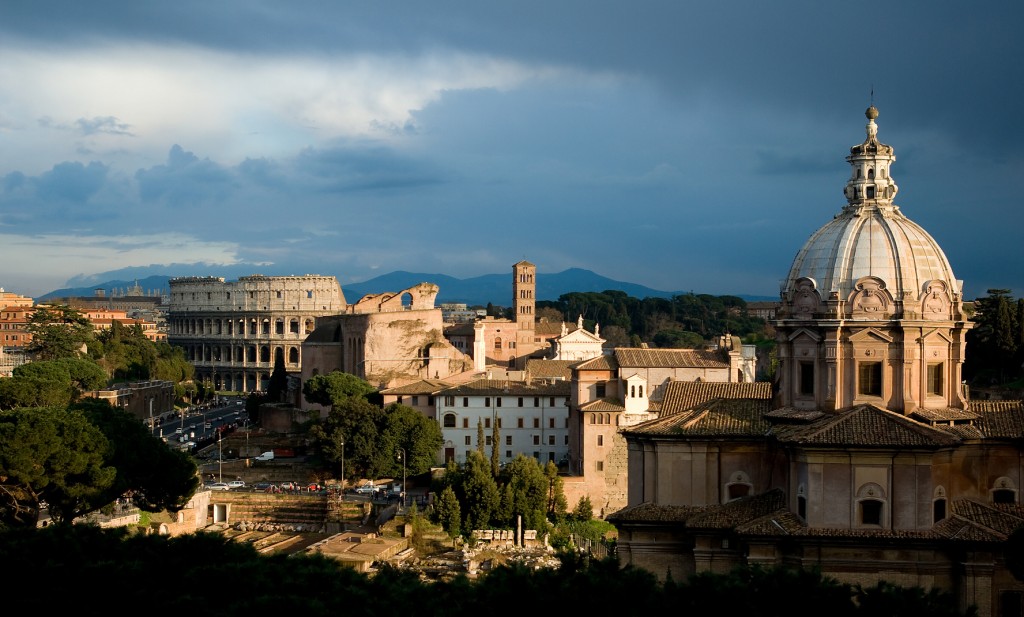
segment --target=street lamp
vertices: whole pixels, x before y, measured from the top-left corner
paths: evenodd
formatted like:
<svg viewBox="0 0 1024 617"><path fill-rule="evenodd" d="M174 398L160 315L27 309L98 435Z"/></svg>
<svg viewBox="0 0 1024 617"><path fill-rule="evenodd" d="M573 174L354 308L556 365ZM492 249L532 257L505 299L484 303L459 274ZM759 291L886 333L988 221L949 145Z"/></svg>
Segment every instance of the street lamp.
<svg viewBox="0 0 1024 617"><path fill-rule="evenodd" d="M222 469L223 465L222 444L222 436L219 432L218 437L218 441L219 453L218 457L219 471L219 476L218 481L222 483Z"/></svg>
<svg viewBox="0 0 1024 617"><path fill-rule="evenodd" d="M405 506L406 482L406 457L404 448L399 448L397 453L398 459L402 462L403 474L403 478L400 495L402 502L402 508L406 507Z"/></svg>

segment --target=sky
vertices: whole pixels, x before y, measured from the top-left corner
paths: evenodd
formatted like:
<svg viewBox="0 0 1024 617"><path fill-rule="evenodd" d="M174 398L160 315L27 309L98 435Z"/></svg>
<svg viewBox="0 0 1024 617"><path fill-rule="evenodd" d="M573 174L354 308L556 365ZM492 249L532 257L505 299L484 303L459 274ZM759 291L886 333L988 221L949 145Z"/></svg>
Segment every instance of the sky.
<svg viewBox="0 0 1024 617"><path fill-rule="evenodd" d="M1024 113L1024 2L997 1L971 4L941 0L895 2L518 0L510 2L179 0L172 2L40 0L0 3L0 288L35 297L57 289L151 275L334 275L343 286L397 270L467 277L506 272L523 258L537 265L539 276L575 267L665 291L776 296L795 255L809 236L843 208L849 147L865 140L865 108L876 105L879 140L895 147L896 204L942 246L969 300L999 287L1024 296Z"/></svg>

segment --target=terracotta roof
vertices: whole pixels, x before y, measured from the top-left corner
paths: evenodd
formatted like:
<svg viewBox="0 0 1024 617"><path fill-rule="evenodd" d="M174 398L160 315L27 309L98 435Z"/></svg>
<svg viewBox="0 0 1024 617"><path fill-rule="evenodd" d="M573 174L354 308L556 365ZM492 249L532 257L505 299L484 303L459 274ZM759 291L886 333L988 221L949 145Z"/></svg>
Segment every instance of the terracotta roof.
<svg viewBox="0 0 1024 617"><path fill-rule="evenodd" d="M626 410L621 400L605 398L592 401L580 406L580 411L591 412L622 412Z"/></svg>
<svg viewBox="0 0 1024 617"><path fill-rule="evenodd" d="M679 523L685 522L692 516L705 510L712 506L677 506L663 505L646 502L641 504L626 507L607 516L606 520L612 523L632 522Z"/></svg>
<svg viewBox="0 0 1024 617"><path fill-rule="evenodd" d="M559 337L562 333L562 322L537 322L534 326L534 330L535 334L543 338ZM570 332L574 331L578 328L575 323L571 324L566 323L567 331Z"/></svg>
<svg viewBox="0 0 1024 617"><path fill-rule="evenodd" d="M450 326L446 326L443 333L447 336L474 336L474 322L461 322Z"/></svg>
<svg viewBox="0 0 1024 617"><path fill-rule="evenodd" d="M661 417L624 429L623 434L690 436L708 437L727 436L766 437L770 432L772 425L763 418L770 405L770 400L748 399L732 399L722 398L708 401L690 410Z"/></svg>
<svg viewBox="0 0 1024 617"><path fill-rule="evenodd" d="M971 403L969 409L980 417L975 424L984 436L990 438L1019 438L1024 437L1024 410L1020 401L979 401Z"/></svg>
<svg viewBox="0 0 1024 617"><path fill-rule="evenodd" d="M577 370L617 370L619 365L614 355L603 354L604 355L578 363L573 367Z"/></svg>
<svg viewBox="0 0 1024 617"><path fill-rule="evenodd" d="M692 529L733 528L740 524L755 520L775 512L784 511L786 502L785 497L781 489L774 489L761 494L740 498L716 507L710 508L699 514L692 516L687 522L687 527Z"/></svg>
<svg viewBox="0 0 1024 617"><path fill-rule="evenodd" d="M784 421L794 421L806 423L824 417L826 413L816 409L809 410L805 409L787 408L779 408L766 413L765 417L771 420Z"/></svg>
<svg viewBox="0 0 1024 617"><path fill-rule="evenodd" d="M953 445L960 440L948 433L893 412L868 404L862 404L827 415L806 425L774 426L773 432L779 440L807 445L906 447L933 447Z"/></svg>
<svg viewBox="0 0 1024 617"><path fill-rule="evenodd" d="M570 367L577 361L567 360L541 360L531 359L526 362L525 368L527 375L531 378L543 379L548 378L561 378L567 380L571 380L572 374Z"/></svg>
<svg viewBox="0 0 1024 617"><path fill-rule="evenodd" d="M979 415L967 410L952 408L943 408L939 409L916 409L911 415L927 422L937 422L966 421L978 419Z"/></svg>
<svg viewBox="0 0 1024 617"><path fill-rule="evenodd" d="M520 381L480 379L444 390L444 395L478 396L482 395L501 396L527 395L532 396L544 395L549 396L569 395L571 386L569 381L559 381L552 383L547 383L538 381L529 383Z"/></svg>
<svg viewBox="0 0 1024 617"><path fill-rule="evenodd" d="M380 391L381 394L405 395L406 394L435 394L439 391L454 385L447 382L439 380L422 380Z"/></svg>
<svg viewBox="0 0 1024 617"><path fill-rule="evenodd" d="M615 348L614 353L620 367L657 368L728 368L729 364L723 360L722 354L716 351L684 349Z"/></svg>
<svg viewBox="0 0 1024 617"><path fill-rule="evenodd" d="M710 382L671 381L664 386L661 409L662 415L669 415L689 409L707 401L718 398L745 398L770 400L772 395L771 383L767 382L737 383Z"/></svg>

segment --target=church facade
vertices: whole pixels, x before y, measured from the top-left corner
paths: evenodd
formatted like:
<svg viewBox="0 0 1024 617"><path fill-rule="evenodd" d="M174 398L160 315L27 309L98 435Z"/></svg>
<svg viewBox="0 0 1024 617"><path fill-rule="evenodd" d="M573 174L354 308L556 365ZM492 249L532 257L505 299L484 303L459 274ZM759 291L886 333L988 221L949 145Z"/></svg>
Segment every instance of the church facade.
<svg viewBox="0 0 1024 617"><path fill-rule="evenodd" d="M844 190L847 204L799 249L783 285L775 321L779 364L774 391L726 392L729 384L706 384L702 397L691 405L621 431L628 448L628 505L608 517L619 529L620 560L678 580L701 571L726 572L737 565L788 565L815 569L842 581L869 585L879 581L954 592L962 609L974 605L980 615L1020 615L1024 586L1008 572L1004 552L1008 536L1024 522L1019 493L1024 469L1024 412L1019 401L970 401L960 385L966 333L972 325L963 311L962 285L936 241L893 202L898 190L891 173L895 150L877 139L877 108L868 108L865 140L849 149L850 176Z"/></svg>

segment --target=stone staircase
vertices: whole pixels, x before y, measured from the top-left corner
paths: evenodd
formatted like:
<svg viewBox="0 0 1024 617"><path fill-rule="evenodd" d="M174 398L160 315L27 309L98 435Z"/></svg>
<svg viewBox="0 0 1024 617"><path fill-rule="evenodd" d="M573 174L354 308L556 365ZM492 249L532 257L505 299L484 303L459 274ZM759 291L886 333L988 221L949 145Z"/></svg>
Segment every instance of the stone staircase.
<svg viewBox="0 0 1024 617"><path fill-rule="evenodd" d="M215 491L211 493L210 505L214 506L221 504L229 504L228 524L233 525L242 522L254 524L270 524L294 526L316 529L323 527L328 521L330 508L328 499L325 495L309 494L273 494L258 492Z"/></svg>

